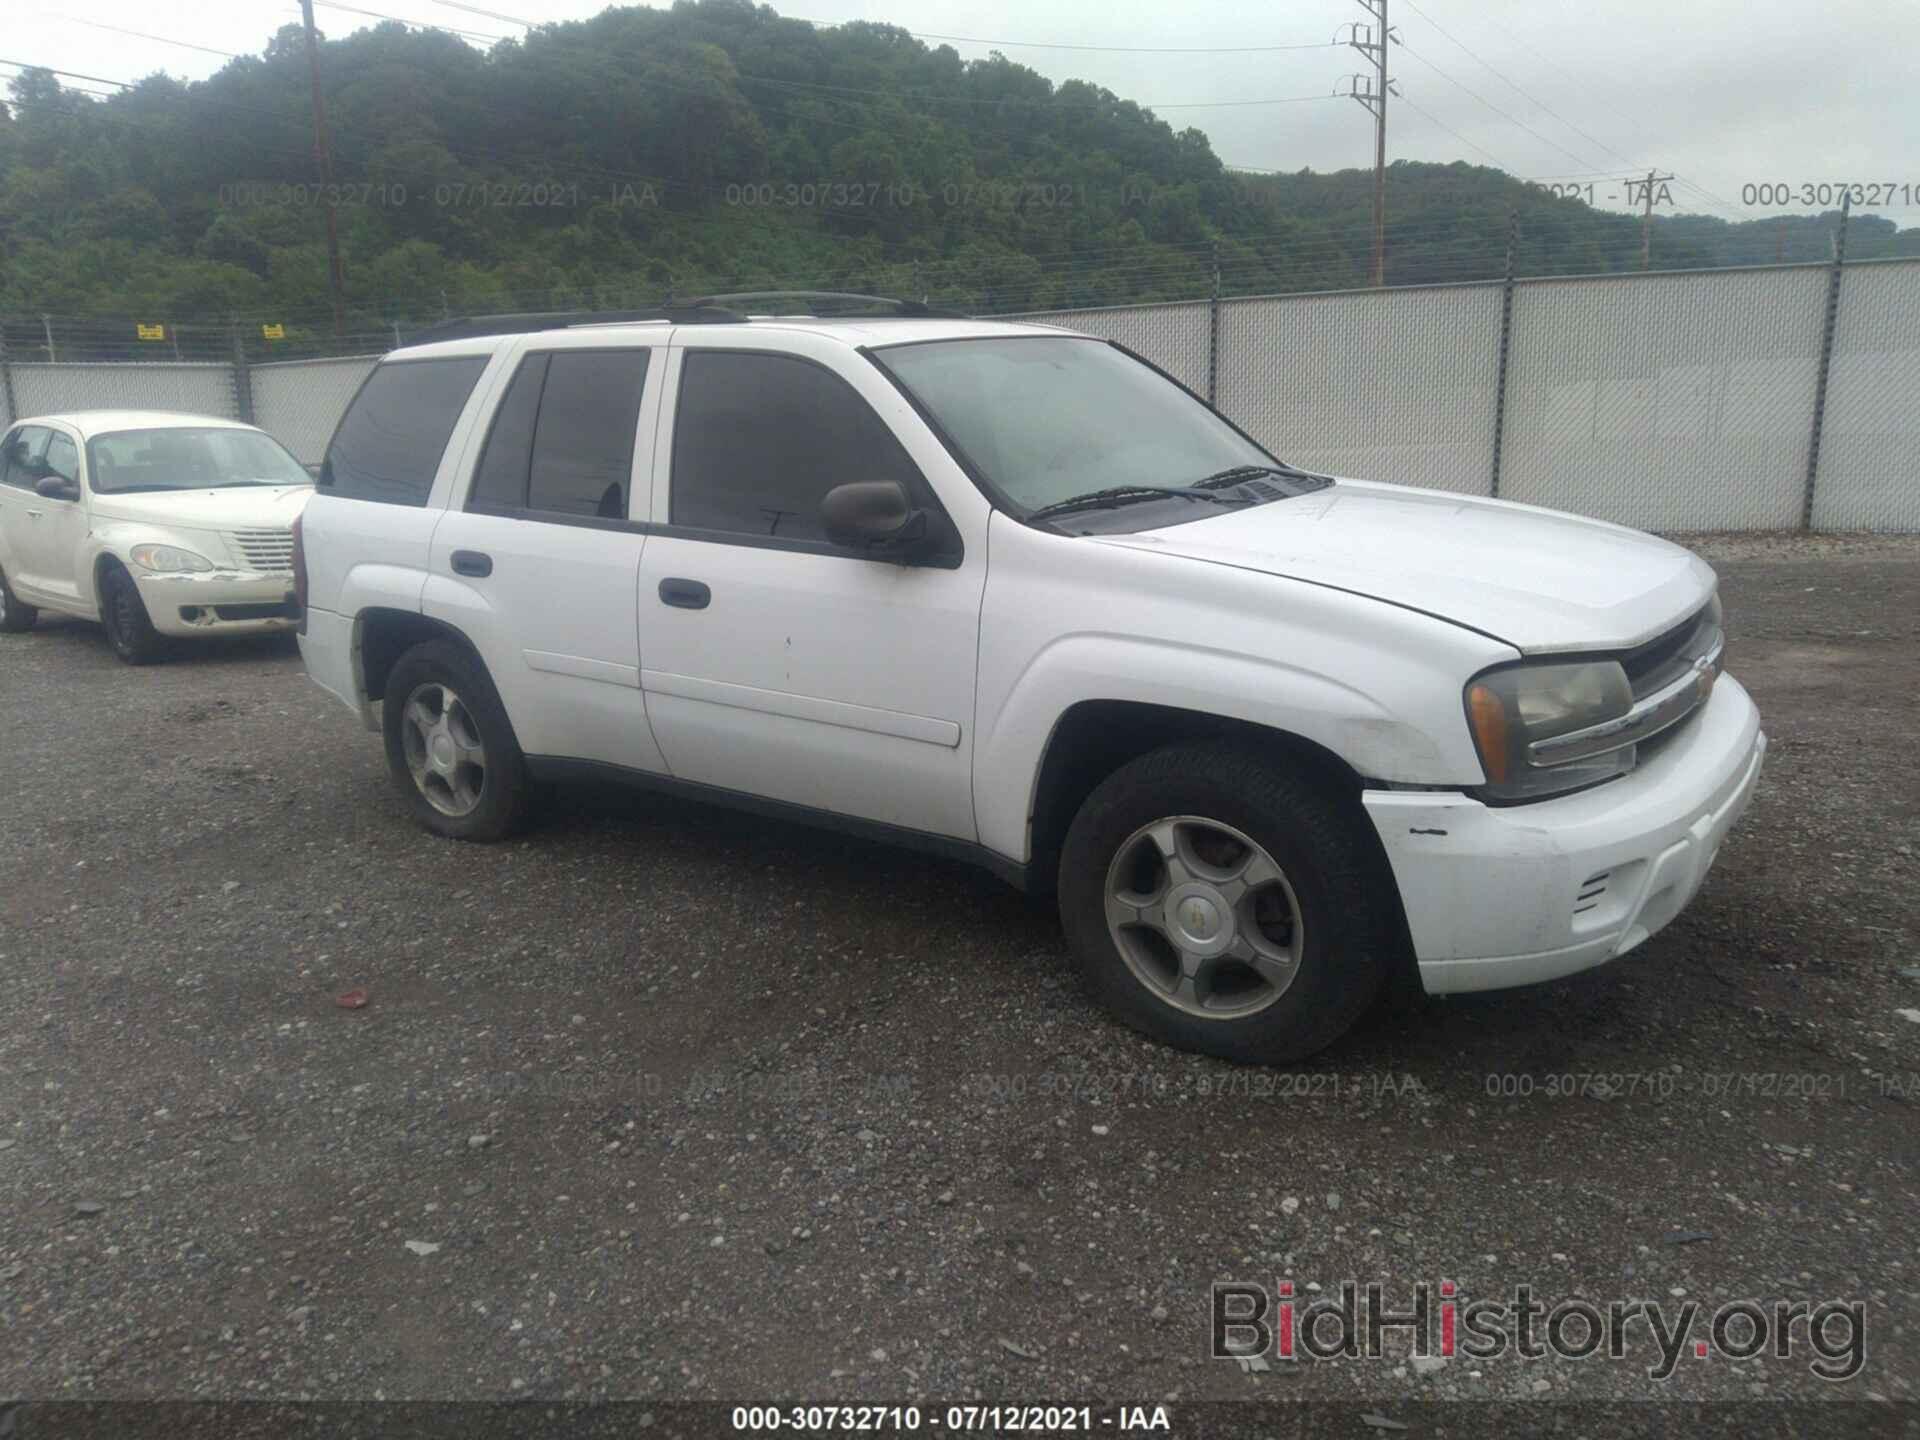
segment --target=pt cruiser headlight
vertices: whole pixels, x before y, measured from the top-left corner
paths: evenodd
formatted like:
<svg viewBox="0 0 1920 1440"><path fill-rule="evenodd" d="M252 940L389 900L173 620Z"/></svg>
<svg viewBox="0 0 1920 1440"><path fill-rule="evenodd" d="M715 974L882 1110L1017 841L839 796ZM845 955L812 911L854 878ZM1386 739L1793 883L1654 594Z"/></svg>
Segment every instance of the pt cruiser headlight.
<svg viewBox="0 0 1920 1440"><path fill-rule="evenodd" d="M149 571L171 573L194 573L210 571L215 568L206 558L184 549L162 544L141 544L133 547L129 553L135 564Z"/></svg>
<svg viewBox="0 0 1920 1440"><path fill-rule="evenodd" d="M1465 695L1467 717L1488 781L1481 793L1491 799L1510 801L1538 799L1576 789L1631 771L1636 760L1633 746L1551 765L1538 763L1532 748L1540 742L1626 717L1634 702L1625 671L1616 660L1599 661L1516 665L1483 673L1468 684Z"/></svg>

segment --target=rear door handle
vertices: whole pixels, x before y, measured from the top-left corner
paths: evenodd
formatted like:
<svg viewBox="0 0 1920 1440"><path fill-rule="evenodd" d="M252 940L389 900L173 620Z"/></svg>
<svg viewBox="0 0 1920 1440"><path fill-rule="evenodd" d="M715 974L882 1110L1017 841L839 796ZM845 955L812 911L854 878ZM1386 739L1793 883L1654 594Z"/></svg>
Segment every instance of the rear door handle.
<svg viewBox="0 0 1920 1440"><path fill-rule="evenodd" d="M709 586L700 581L676 577L668 577L661 581L658 588L659 597L665 604L679 608L702 609L707 607L711 599L711 592Z"/></svg>
<svg viewBox="0 0 1920 1440"><path fill-rule="evenodd" d="M465 576L481 578L491 575L493 566L492 558L484 553L466 550L455 550L450 557L451 568L455 573Z"/></svg>

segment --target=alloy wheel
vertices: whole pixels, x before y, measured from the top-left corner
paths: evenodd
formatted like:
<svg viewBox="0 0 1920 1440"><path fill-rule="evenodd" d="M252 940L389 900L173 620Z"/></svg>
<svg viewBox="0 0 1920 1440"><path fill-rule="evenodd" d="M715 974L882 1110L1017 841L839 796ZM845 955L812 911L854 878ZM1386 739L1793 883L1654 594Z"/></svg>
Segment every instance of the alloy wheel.
<svg viewBox="0 0 1920 1440"><path fill-rule="evenodd" d="M1139 828L1117 849L1105 882L1105 913L1110 937L1133 975L1164 1004L1208 1019L1234 1019L1257 1013L1280 999L1299 972L1306 932L1297 896L1284 873L1265 848L1234 827L1210 818L1185 815L1161 818Z"/></svg>
<svg viewBox="0 0 1920 1440"><path fill-rule="evenodd" d="M401 718L401 736L409 773L424 798L440 813L457 818L470 814L480 803L485 786L487 759L479 729L463 699L449 687L434 681L417 686L407 699Z"/></svg>

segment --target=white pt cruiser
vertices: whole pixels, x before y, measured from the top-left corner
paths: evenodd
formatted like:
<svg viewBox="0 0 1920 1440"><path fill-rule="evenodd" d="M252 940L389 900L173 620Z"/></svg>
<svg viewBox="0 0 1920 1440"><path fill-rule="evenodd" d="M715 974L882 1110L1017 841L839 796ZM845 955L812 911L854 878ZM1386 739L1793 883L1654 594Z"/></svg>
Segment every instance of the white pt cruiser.
<svg viewBox="0 0 1920 1440"><path fill-rule="evenodd" d="M27 418L0 439L0 634L31 630L42 610L100 620L117 657L130 664L145 664L162 657L163 638L291 631L291 525L311 492L311 477L278 441L248 424L184 413L98 410Z"/></svg>
<svg viewBox="0 0 1920 1440"><path fill-rule="evenodd" d="M1766 744L1749 694L1723 673L1715 574L1689 551L1629 529L1509 503L1307 473L1284 463L1155 367L1112 343L1055 329L936 316L896 301L876 315L747 315L732 307L766 297L720 297L648 318L517 317L452 323L379 364L342 419L295 543L308 673L383 735L393 779L423 826L446 837L496 840L523 818L537 781L623 781L820 822L978 862L1025 887L1053 892L1085 981L1124 1020L1174 1044L1246 1061L1292 1061L1337 1038L1389 980L1452 993L1538 982L1613 960L1668 924L1697 891L1756 784Z"/></svg>

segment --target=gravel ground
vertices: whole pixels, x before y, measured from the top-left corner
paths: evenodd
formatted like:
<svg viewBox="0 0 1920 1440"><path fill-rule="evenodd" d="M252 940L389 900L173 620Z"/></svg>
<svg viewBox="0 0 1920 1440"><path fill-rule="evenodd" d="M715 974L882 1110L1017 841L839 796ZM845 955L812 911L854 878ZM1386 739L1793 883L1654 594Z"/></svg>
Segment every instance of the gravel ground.
<svg viewBox="0 0 1920 1440"><path fill-rule="evenodd" d="M0 1396L952 1401L1327 1401L1349 1431L1368 1413L1430 1433L1512 1431L1550 1406L1437 1406L1434 1401L1580 1401L1583 1433L1641 1430L1673 1413L1592 1401L1743 1401L1741 1429L1791 1413L1795 1432L1920 1425L1915 1232L1920 1136L1920 957L1914 953L1920 801L1912 702L1920 687L1920 543L1702 539L1724 576L1734 671L1755 692L1774 743L1760 793L1693 908L1630 958L1551 986L1381 1011L1302 1072L1247 1070L1153 1046L1094 1011L1071 982L1052 914L974 870L681 802L571 792L524 841L487 849L433 841L402 818L373 739L305 679L287 642L199 648L148 672L116 665L97 627L54 621L0 646ZM1511 1295L1702 1305L1745 1299L1861 1302L1867 1358L1851 1381L1817 1379L1803 1335L1788 1358L1683 1357L1665 1381L1644 1325L1623 1360L1502 1357L1413 1364L1399 1335L1384 1358L1245 1367L1208 1357L1210 1284L1233 1279L1331 1296L1349 1278L1405 1308L1416 1282L1454 1281L1465 1300Z"/></svg>

